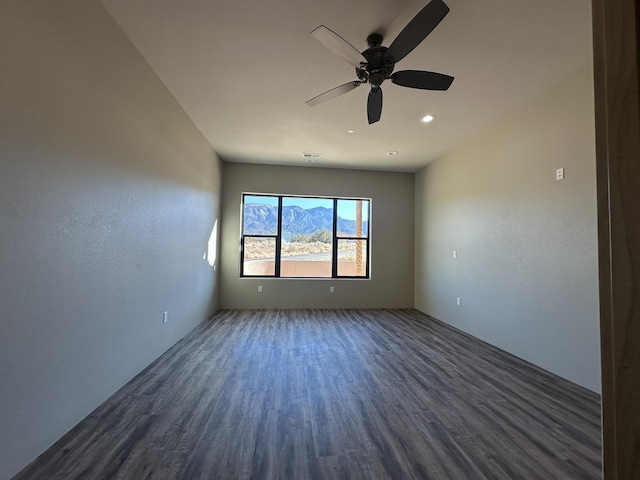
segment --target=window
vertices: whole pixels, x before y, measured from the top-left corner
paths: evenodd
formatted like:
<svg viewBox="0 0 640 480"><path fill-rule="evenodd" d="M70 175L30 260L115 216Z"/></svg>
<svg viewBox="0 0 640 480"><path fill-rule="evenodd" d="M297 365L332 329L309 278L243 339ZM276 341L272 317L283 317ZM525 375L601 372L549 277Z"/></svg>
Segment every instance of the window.
<svg viewBox="0 0 640 480"><path fill-rule="evenodd" d="M243 194L240 275L246 277L315 278L369 278L369 233L370 199Z"/></svg>

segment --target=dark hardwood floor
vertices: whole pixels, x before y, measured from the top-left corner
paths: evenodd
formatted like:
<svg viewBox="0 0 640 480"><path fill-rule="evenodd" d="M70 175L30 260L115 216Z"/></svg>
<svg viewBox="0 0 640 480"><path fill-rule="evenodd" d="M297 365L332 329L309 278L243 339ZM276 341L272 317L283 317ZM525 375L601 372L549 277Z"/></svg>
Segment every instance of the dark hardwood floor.
<svg viewBox="0 0 640 480"><path fill-rule="evenodd" d="M97 409L23 471L15 479L327 479L581 479L601 479L600 397L413 310L273 310L269 311L222 311L197 328Z"/></svg>

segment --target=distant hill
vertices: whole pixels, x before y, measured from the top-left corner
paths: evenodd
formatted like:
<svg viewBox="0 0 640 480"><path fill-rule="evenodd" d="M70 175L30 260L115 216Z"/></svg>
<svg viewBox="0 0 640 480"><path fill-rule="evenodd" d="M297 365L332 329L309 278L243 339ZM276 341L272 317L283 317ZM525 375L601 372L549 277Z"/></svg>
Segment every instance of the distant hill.
<svg viewBox="0 0 640 480"><path fill-rule="evenodd" d="M283 237L287 238L294 234L311 234L320 230L332 231L333 213L332 209L321 207L317 207L306 210L298 206L285 206L282 211L283 225ZM253 235L275 235L277 231L277 207L261 204L246 204L244 208L245 233ZM353 236L356 232L356 222L338 217L337 221L338 232ZM368 222L364 221L362 229L366 232L368 228Z"/></svg>

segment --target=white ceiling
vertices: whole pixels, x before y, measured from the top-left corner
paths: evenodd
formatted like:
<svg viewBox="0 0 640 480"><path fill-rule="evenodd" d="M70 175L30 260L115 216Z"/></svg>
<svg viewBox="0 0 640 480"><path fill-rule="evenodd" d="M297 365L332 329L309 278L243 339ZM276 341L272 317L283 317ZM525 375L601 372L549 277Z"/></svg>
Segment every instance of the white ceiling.
<svg viewBox="0 0 640 480"><path fill-rule="evenodd" d="M445 0L451 10L432 34L394 68L438 71L456 77L448 92L433 92L400 87L388 81L383 84L384 103L381 121L370 126L366 122L367 85L322 104L310 108L303 102L331 88L356 79L354 68L326 49L308 33L322 23L343 36L359 50L367 49L365 38L373 31L385 31L383 45L388 46L410 19L426 4L428 0L182 0L102 0L102 2L224 161L307 165L302 153L323 153L313 166L405 171L416 171L591 61L591 1L583 0ZM419 121L427 112L437 115L436 122L426 125ZM387 151L398 151L397 156L389 157Z"/></svg>

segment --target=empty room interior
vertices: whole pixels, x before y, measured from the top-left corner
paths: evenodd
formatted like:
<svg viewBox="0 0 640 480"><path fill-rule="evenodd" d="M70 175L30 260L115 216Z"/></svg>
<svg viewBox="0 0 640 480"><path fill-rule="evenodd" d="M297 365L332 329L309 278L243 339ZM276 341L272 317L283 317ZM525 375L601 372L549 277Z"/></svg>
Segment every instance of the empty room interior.
<svg viewBox="0 0 640 480"><path fill-rule="evenodd" d="M0 4L0 232L0 385L0 478L431 478L436 479L601 478L601 365L592 4L586 0L481 3L458 0L306 2L123 0L3 0Z"/></svg>

